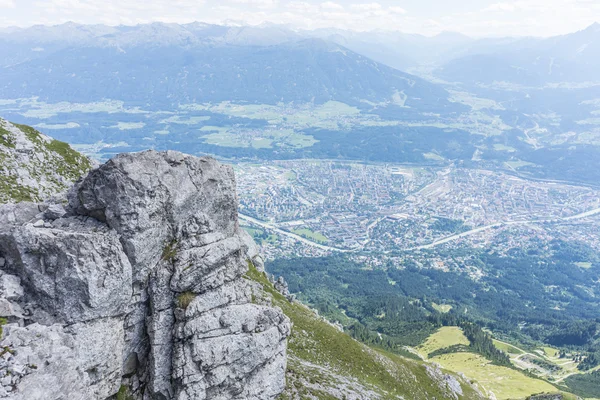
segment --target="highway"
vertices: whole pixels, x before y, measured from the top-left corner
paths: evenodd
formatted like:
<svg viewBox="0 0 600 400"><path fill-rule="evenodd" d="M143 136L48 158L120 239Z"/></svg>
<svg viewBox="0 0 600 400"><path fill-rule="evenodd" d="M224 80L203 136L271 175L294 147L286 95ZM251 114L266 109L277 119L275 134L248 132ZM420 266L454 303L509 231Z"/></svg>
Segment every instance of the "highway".
<svg viewBox="0 0 600 400"><path fill-rule="evenodd" d="M596 208L579 214L568 217L556 217L552 218L550 217L542 219L513 221L500 222L476 228L462 233L449 236L426 245L419 246L408 249L409 250L429 249L461 238L469 236L491 229L502 226L519 225L533 223L539 223L555 221L571 221L595 215L600 213L600 208Z"/></svg>
<svg viewBox="0 0 600 400"><path fill-rule="evenodd" d="M413 247L406 250L410 251L428 249L466 237L471 236L484 231L503 226L530 224L531 223L558 222L562 221L565 222L585 218L593 215L600 214L600 208L596 208L585 212L568 217L550 217L541 219L531 220L505 221L483 226L464 232L446 237L435 241L429 244ZM301 242L307 245L319 248L326 251L341 252L350 252L351 250L342 249L317 243L296 234L283 230L272 225L249 216L239 213L239 218L251 223L273 231ZM382 219L378 219L367 228L367 232L376 225Z"/></svg>
<svg viewBox="0 0 600 400"><path fill-rule="evenodd" d="M256 219L252 217L239 213L239 218L246 221L251 223L276 232L282 235L287 236L310 246L316 247L320 249L328 251L341 252L348 252L348 250L342 249L337 248L316 243L312 241L302 237L296 234L283 230L272 225Z"/></svg>

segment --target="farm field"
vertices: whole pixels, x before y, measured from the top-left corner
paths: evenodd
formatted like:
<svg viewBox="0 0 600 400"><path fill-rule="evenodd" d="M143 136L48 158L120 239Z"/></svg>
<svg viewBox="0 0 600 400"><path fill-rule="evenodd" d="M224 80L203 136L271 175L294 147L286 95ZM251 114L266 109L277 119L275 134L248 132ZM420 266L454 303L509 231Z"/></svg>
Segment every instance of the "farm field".
<svg viewBox="0 0 600 400"><path fill-rule="evenodd" d="M459 327L442 327L435 333L430 336L427 341L417 348L422 357L426 359L429 354L437 350L460 344L468 346L470 342Z"/></svg>
<svg viewBox="0 0 600 400"><path fill-rule="evenodd" d="M522 399L534 394L548 392L556 392L557 390L554 386L549 383L539 379L531 378L516 370L501 366L491 364L490 361L477 354L471 353L453 353L435 357L429 360L439 364L444 368L456 372L461 372L471 380L476 382L482 391L490 397L492 393L498 400L505 399Z"/></svg>
<svg viewBox="0 0 600 400"><path fill-rule="evenodd" d="M455 345L469 345L469 341L460 327L442 327L428 338L423 344L416 349L423 358L436 363L448 370L459 373L463 373L467 378L475 382L483 393L489 396L494 396L498 399L521 399L537 393L550 392L556 392L557 388L543 380L529 377L517 370L502 366L495 365L481 355L469 352L450 353L428 358L429 353ZM495 345L500 349L508 353L511 357L524 354L522 350L509 344L494 340Z"/></svg>

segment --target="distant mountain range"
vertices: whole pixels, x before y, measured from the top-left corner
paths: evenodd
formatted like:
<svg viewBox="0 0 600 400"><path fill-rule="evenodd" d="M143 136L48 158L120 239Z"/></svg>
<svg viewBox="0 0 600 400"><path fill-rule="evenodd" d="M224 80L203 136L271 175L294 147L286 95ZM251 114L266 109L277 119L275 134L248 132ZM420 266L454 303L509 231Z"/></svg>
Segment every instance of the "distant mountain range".
<svg viewBox="0 0 600 400"><path fill-rule="evenodd" d="M115 98L115 91L143 102L168 98L174 102L234 100L262 102L328 100L386 102L394 93L405 91L409 98L422 100L423 106L439 105L446 96L442 90L412 76L395 71L387 67L405 70L425 65L434 66L434 75L451 82L472 83L510 82L525 85L541 85L552 82L578 82L594 80L600 67L600 24L572 34L546 39L526 38L474 39L450 31L433 37L395 32L354 32L335 29L296 31L285 26L271 25L234 27L195 23L185 25L157 23L134 26L83 25L68 23L62 25L0 30L0 95L6 98L36 96L48 99L75 96L80 102L93 97Z"/></svg>
<svg viewBox="0 0 600 400"><path fill-rule="evenodd" d="M226 157L278 158L283 157L345 158L392 162L445 163L454 161L495 164L501 168L511 168L540 177L597 181L595 154L600 143L600 25L595 24L582 31L553 38L499 38L475 39L449 31L433 37L390 32L354 32L335 29L301 31L278 25L224 26L196 23L182 25L158 23L134 26L81 25L69 23L60 26L0 29L0 111L13 121L52 130L56 137L74 144L93 145L95 151L131 151L150 147L216 154Z"/></svg>
<svg viewBox="0 0 600 400"><path fill-rule="evenodd" d="M510 46L496 44L486 47L476 46L467 52L468 54L450 61L438 70L436 74L445 79L453 81L477 83L510 82L528 86L533 86L565 82L600 82L600 24L596 23L584 30L571 34L541 40L537 39L525 39L511 43Z"/></svg>
<svg viewBox="0 0 600 400"><path fill-rule="evenodd" d="M333 99L351 104L372 103L395 103L425 111L439 111L449 107L447 92L442 88L417 77L376 62L333 42L317 38L303 38L296 33L280 28L231 28L201 24L177 25L156 23L134 27L83 26L70 24L53 27L34 27L26 30L0 34L0 65L0 98L19 98L37 96L46 101L84 102L107 98L133 102L159 108L185 103L199 103L211 101L242 101L271 104L279 102L309 102L322 103Z"/></svg>
<svg viewBox="0 0 600 400"><path fill-rule="evenodd" d="M196 22L189 24L174 24L156 23L133 26L82 25L71 23L54 26L35 26L28 28L6 28L0 31L0 64L5 66L45 57L50 53L75 46L121 48L145 45L157 47L172 46L192 47L202 45L268 46L308 39L321 39L332 42L391 67L403 70L426 64L441 66L451 63L439 71L442 76L455 77L454 71L464 65L463 74L472 77L472 72L476 72L476 77L486 80L492 79L492 75L481 75L481 70L487 71L491 62L503 65L491 70L501 74L505 68L526 69L523 73L515 73L516 79L524 80L537 73L545 79L556 81L562 79L577 81L589 78L600 61L598 50L600 46L600 24L595 24L579 32L545 39L535 38L492 38L476 39L454 32L445 32L433 37L389 31L358 32L336 29L322 29L311 31L295 30L283 25L265 24L257 26L222 26Z"/></svg>

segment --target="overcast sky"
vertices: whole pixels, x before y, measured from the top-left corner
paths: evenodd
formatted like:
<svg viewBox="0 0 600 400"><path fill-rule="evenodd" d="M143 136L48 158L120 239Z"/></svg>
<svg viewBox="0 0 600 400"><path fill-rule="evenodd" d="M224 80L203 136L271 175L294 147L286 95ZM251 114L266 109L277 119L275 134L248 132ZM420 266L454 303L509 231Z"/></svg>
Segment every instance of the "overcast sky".
<svg viewBox="0 0 600 400"><path fill-rule="evenodd" d="M82 23L124 24L128 25L156 21L182 23L196 21L216 23L237 22L254 25L266 22L289 24L301 28L314 28L333 27L357 30L385 29L433 35L443 31L457 31L473 36L525 35L548 36L567 33L580 30L600 19L600 0L402 0L398 1L388 0L332 0L328 1L308 0L301 1L283 0L0 0L0 27L13 26L29 26L35 24L58 24L70 21Z"/></svg>

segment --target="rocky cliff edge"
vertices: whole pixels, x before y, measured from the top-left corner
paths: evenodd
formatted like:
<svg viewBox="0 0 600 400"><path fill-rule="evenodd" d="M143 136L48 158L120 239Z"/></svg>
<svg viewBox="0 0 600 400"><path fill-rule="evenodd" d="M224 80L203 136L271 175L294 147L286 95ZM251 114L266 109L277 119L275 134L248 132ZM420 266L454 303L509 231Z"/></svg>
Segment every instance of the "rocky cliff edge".
<svg viewBox="0 0 600 400"><path fill-rule="evenodd" d="M175 152L148 152L120 155L87 174L64 196L45 203L22 203L0 206L0 314L3 332L0 344L0 397L22 400L131 398L136 399L273 399L285 389L286 337L290 334L290 321L279 309L256 302L256 285L244 278L250 264L261 268L262 262L253 241L238 225L234 170L210 158L198 158Z"/></svg>

